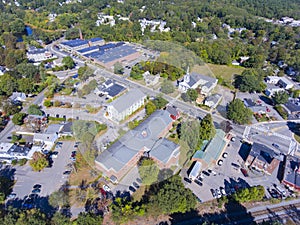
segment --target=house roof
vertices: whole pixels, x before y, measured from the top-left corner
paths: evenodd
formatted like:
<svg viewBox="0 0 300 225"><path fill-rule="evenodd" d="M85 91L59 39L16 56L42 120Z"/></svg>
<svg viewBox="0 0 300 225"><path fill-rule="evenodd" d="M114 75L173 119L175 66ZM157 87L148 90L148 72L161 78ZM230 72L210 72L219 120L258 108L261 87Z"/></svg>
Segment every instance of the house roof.
<svg viewBox="0 0 300 225"><path fill-rule="evenodd" d="M190 75L190 79L188 83L189 86L191 87L195 84L200 80L203 80L207 82L205 83L209 82L214 83L216 82L216 78L211 77L203 75L193 72L188 75Z"/></svg>
<svg viewBox="0 0 300 225"><path fill-rule="evenodd" d="M140 125L134 129L129 131L110 147L96 158L96 161L101 164L108 169L112 169L117 172L121 170L128 162L142 150L146 151L150 151L150 156L154 157L163 162L168 161L173 152L177 149L178 145L164 138L160 138L161 134L164 130L172 121L168 112L164 110L157 110L152 114L144 121Z"/></svg>
<svg viewBox="0 0 300 225"><path fill-rule="evenodd" d="M0 145L0 152L8 152L10 148L14 145L13 143L9 143L1 142Z"/></svg>
<svg viewBox="0 0 300 225"><path fill-rule="evenodd" d="M294 156L288 155L290 156L287 156L284 173L284 177L283 180L298 187L300 187L300 175L299 171L300 165L300 159Z"/></svg>
<svg viewBox="0 0 300 225"><path fill-rule="evenodd" d="M71 47L75 47L80 46L87 44L88 44L88 41L79 39L73 39L75 40L70 40L62 42L61 44Z"/></svg>
<svg viewBox="0 0 300 225"><path fill-rule="evenodd" d="M111 102L110 106L114 107L119 113L123 112L124 111L135 103L139 101L146 96L143 92L138 89L132 89L125 94L121 96L112 102Z"/></svg>
<svg viewBox="0 0 300 225"><path fill-rule="evenodd" d="M39 48L36 48L28 50L29 51L26 53L31 54L33 55L34 54L41 54L47 52L47 49Z"/></svg>
<svg viewBox="0 0 300 225"><path fill-rule="evenodd" d="M12 101L17 99L18 98L22 100L25 100L26 98L26 94L25 93L17 92L13 92L11 96L9 97L10 101L11 99Z"/></svg>
<svg viewBox="0 0 300 225"><path fill-rule="evenodd" d="M300 112L300 100L298 99L289 99L289 101L285 104L284 105L291 113Z"/></svg>
<svg viewBox="0 0 300 225"><path fill-rule="evenodd" d="M225 137L225 133L224 131L220 129L216 129L216 134L212 139L210 142L203 143L202 149L197 151L194 155L193 158L196 159L200 159L204 161L208 164L210 164L213 160L217 160L219 157L226 144L226 142L224 138ZM203 150L204 148L204 152Z"/></svg>
<svg viewBox="0 0 300 225"><path fill-rule="evenodd" d="M60 133L72 133L73 132L72 127L73 123L72 122L68 122L64 124L62 129L61 129Z"/></svg>
<svg viewBox="0 0 300 225"><path fill-rule="evenodd" d="M294 85L294 83L292 81L285 77L280 77L280 82L282 82L286 84L287 85Z"/></svg>
<svg viewBox="0 0 300 225"><path fill-rule="evenodd" d="M46 142L44 141L50 142L48 141L54 142L56 140L57 136L55 133L50 134L44 133L35 133L34 136L33 140L36 141L41 141Z"/></svg>
<svg viewBox="0 0 300 225"><path fill-rule="evenodd" d="M255 106L250 107L250 109L251 109L253 113L257 113L266 112L266 106L255 105Z"/></svg>
<svg viewBox="0 0 300 225"><path fill-rule="evenodd" d="M113 97L117 96L119 94L125 90L127 89L123 86L114 82L114 81L110 79L106 81L103 84L98 86L98 90L101 92L106 93L108 96Z"/></svg>
<svg viewBox="0 0 300 225"><path fill-rule="evenodd" d="M51 134L58 133L62 130L63 126L62 124L50 124L45 132L47 134Z"/></svg>
<svg viewBox="0 0 300 225"><path fill-rule="evenodd" d="M166 108L166 110L171 114L169 115L174 115L175 116L179 115L179 112L176 108L176 107L168 105Z"/></svg>
<svg viewBox="0 0 300 225"><path fill-rule="evenodd" d="M280 159L279 155L278 154L274 152L274 150L262 144L254 142L252 145L251 149L249 153L253 158L256 158L265 163L270 164L274 158Z"/></svg>
<svg viewBox="0 0 300 225"><path fill-rule="evenodd" d="M210 101L214 102L215 104L219 101L222 96L223 95L218 94L214 94L209 96L205 99L205 102L209 102Z"/></svg>

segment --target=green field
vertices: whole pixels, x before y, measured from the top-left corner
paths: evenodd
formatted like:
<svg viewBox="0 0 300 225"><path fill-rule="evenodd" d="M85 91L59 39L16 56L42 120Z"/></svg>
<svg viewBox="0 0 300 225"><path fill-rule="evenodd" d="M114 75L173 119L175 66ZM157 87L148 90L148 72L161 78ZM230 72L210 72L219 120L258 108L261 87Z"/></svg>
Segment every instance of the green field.
<svg viewBox="0 0 300 225"><path fill-rule="evenodd" d="M207 64L202 65L204 66L197 65L192 68L192 72L196 72L201 74L218 78L223 78L223 80L227 83L231 83L232 79L233 79L233 75L238 74L240 74L246 69L242 67L232 66L223 65Z"/></svg>

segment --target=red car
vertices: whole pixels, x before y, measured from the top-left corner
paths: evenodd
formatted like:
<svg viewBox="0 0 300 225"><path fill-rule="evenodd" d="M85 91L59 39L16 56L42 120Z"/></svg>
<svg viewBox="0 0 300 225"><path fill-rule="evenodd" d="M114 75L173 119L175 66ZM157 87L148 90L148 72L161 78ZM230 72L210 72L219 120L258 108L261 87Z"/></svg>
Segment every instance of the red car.
<svg viewBox="0 0 300 225"><path fill-rule="evenodd" d="M241 168L241 171L245 177L248 177L249 176L247 170L243 168Z"/></svg>

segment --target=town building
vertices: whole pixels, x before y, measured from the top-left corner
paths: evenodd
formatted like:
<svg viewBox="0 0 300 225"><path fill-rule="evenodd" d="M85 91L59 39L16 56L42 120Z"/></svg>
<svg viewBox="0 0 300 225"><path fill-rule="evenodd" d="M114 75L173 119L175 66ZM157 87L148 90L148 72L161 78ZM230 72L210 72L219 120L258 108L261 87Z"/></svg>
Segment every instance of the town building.
<svg viewBox="0 0 300 225"><path fill-rule="evenodd" d="M11 162L11 160L18 159L23 159L23 158L27 159L31 159L33 153L31 150L31 146L28 145L22 146L12 143L6 143L2 142L1 144L0 142L0 161L4 161Z"/></svg>
<svg viewBox="0 0 300 225"><path fill-rule="evenodd" d="M282 178L282 183L289 187L291 190L300 191L300 160L298 157L290 155L288 155L285 162L283 180Z"/></svg>
<svg viewBox="0 0 300 225"><path fill-rule="evenodd" d="M95 89L94 93L98 95L107 95L105 96L111 99L116 97L122 93L125 92L126 88L125 87L121 85L116 83L114 80L109 79L102 83L102 84L97 86Z"/></svg>
<svg viewBox="0 0 300 225"><path fill-rule="evenodd" d="M284 104L284 108L286 109L289 114L294 115L300 114L300 99L298 98L290 98L287 103Z"/></svg>
<svg viewBox="0 0 300 225"><path fill-rule="evenodd" d="M157 110L138 126L132 130L129 131L117 141L109 148L97 157L95 161L96 167L102 172L104 176L117 178L120 181L124 175L128 173L132 168L136 166L141 157L148 157L152 159L156 162L160 169L167 168L178 165L179 155L180 153L179 148L180 146L165 138L172 126L173 121L167 110Z"/></svg>
<svg viewBox="0 0 300 225"><path fill-rule="evenodd" d="M277 84L279 82L280 78L281 77L275 76L267 76L265 80L266 80L267 83L273 84Z"/></svg>
<svg viewBox="0 0 300 225"><path fill-rule="evenodd" d="M207 76L192 72L193 73L188 73L184 76L183 80L179 82L178 87L181 92L185 92L189 89L194 89L198 88L201 90L201 94L208 96L212 90L216 87L218 80L215 78Z"/></svg>
<svg viewBox="0 0 300 225"><path fill-rule="evenodd" d="M42 149L47 150L51 150L55 143L58 138L58 134L56 133L35 133L33 138L33 142L40 146L41 146Z"/></svg>
<svg viewBox="0 0 300 225"><path fill-rule="evenodd" d="M145 104L146 96L145 94L138 89L132 89L118 98L111 102L107 107L106 113L105 116L110 119L117 122L120 122L133 113Z"/></svg>
<svg viewBox="0 0 300 225"><path fill-rule="evenodd" d="M79 39L75 39L73 40L68 40L60 43L60 47L66 50L67 51L71 52L75 52L77 50L89 47L89 42L86 40Z"/></svg>
<svg viewBox="0 0 300 225"><path fill-rule="evenodd" d="M109 69L111 69L116 62L124 63L129 62L138 58L141 54L134 47L129 44L127 44L124 42L118 42L116 43L110 43L100 46L99 45L99 50L88 54L84 54L83 57Z"/></svg>
<svg viewBox="0 0 300 225"><path fill-rule="evenodd" d="M293 88L294 84L292 81L285 77L281 77L279 81L278 82L279 86L280 86L286 90Z"/></svg>
<svg viewBox="0 0 300 225"><path fill-rule="evenodd" d="M77 52L79 55L83 55L88 54L99 51L99 46L89 46L91 47L87 47L82 49L77 50Z"/></svg>
<svg viewBox="0 0 300 225"><path fill-rule="evenodd" d="M211 165L216 164L221 155L225 149L227 145L228 140L226 139L226 135L224 131L220 129L216 129L216 133L214 137L210 140L204 140L202 146L200 150L196 151L192 158L193 161L198 161L201 165L201 170L205 170L207 168Z"/></svg>
<svg viewBox="0 0 300 225"><path fill-rule="evenodd" d="M41 48L41 49L36 48L32 48L28 50L26 54L29 61L35 62L39 62L53 58L53 56L51 52L50 52L46 49Z"/></svg>
<svg viewBox="0 0 300 225"><path fill-rule="evenodd" d="M218 94L214 94L209 96L205 99L204 104L207 106L211 108L216 108L219 103L220 103L222 99L222 95Z"/></svg>
<svg viewBox="0 0 300 225"><path fill-rule="evenodd" d="M94 37L96 38L92 38L88 40L89 42L89 46L101 46L105 44L105 43L104 39L103 39L99 37Z"/></svg>
<svg viewBox="0 0 300 225"><path fill-rule="evenodd" d="M26 99L27 98L25 93L19 92L13 92L11 96L9 98L10 101L14 103L15 102L24 102Z"/></svg>
<svg viewBox="0 0 300 225"><path fill-rule="evenodd" d="M271 83L267 83L267 87L265 91L265 93L268 97L272 97L275 93L281 91L285 91L285 89L280 87L277 85Z"/></svg>
<svg viewBox="0 0 300 225"><path fill-rule="evenodd" d="M151 86L155 85L159 82L160 76L159 74L155 75L150 74L150 73L151 72L147 71L143 73L143 77L147 86Z"/></svg>
<svg viewBox="0 0 300 225"><path fill-rule="evenodd" d="M67 122L63 124L63 128L61 129L59 133L59 137L64 136L73 136L73 131L72 127L73 123L71 122Z"/></svg>
<svg viewBox="0 0 300 225"><path fill-rule="evenodd" d="M249 154L246 159L245 164L248 167L256 170L261 171L269 175L270 175L278 168L279 164L283 159L283 157L275 152L274 150L264 145L254 142L251 147Z"/></svg>

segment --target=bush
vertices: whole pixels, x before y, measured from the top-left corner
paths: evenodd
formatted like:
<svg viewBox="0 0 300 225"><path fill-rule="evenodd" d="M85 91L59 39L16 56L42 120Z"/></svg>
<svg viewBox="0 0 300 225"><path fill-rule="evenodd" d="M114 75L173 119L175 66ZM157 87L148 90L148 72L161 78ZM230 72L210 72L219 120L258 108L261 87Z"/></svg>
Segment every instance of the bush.
<svg viewBox="0 0 300 225"><path fill-rule="evenodd" d="M24 159L20 159L18 162L19 165L22 166L26 164L27 163L27 159L23 158Z"/></svg>
<svg viewBox="0 0 300 225"><path fill-rule="evenodd" d="M44 106L46 107L50 107L54 104L50 101L52 100L45 100L44 102Z"/></svg>
<svg viewBox="0 0 300 225"><path fill-rule="evenodd" d="M17 165L18 162L17 159L13 159L15 160L12 160L11 164L14 166Z"/></svg>
<svg viewBox="0 0 300 225"><path fill-rule="evenodd" d="M274 107L275 109L280 115L283 119L287 119L288 118L288 114L281 105L277 105Z"/></svg>
<svg viewBox="0 0 300 225"><path fill-rule="evenodd" d="M56 100L55 102L54 100L53 106L56 107L60 107L62 103L61 102Z"/></svg>

